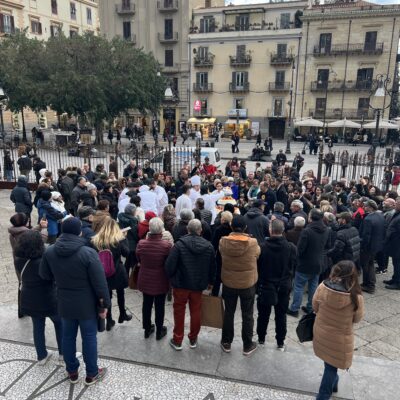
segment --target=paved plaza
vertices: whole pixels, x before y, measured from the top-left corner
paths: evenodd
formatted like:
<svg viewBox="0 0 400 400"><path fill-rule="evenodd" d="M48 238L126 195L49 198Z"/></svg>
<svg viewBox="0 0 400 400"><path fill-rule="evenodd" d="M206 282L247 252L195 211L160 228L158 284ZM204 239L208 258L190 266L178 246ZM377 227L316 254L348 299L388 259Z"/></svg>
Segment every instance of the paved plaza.
<svg viewBox="0 0 400 400"><path fill-rule="evenodd" d="M7 399L86 399L107 398L140 400L145 399L177 399L200 400L227 399L259 400L266 399L307 399L317 392L323 369L323 363L314 356L311 343L299 344L295 331L299 319L288 317L287 352L281 353L275 349L273 321L269 326L266 346L262 347L249 359L241 355L241 321L237 319L235 325L235 337L232 354L224 354L219 347L220 330L203 328L199 338L199 347L193 351L185 341L183 351L178 353L171 349L167 342L167 338L160 342L144 339L141 323L142 296L138 291L126 290L127 306L134 316L131 322L116 325L112 331L99 334L100 365L110 367L110 373L104 383L86 390L81 383L73 388L64 378L64 369L53 361L44 367L36 366L30 318L17 319L17 284L7 232L8 220L15 210L9 199L10 191L1 189L0 194L0 300L0 395ZM365 294L366 314L364 320L355 327L355 357L353 366L349 372L341 371L338 398L370 400L398 398L397 383L400 372L400 292L384 290L382 281L391 275L391 266L387 275L379 275L375 295ZM170 334L173 328L172 303L166 302L166 325ZM304 168L316 168L317 156L307 156ZM47 326L48 347L55 347L54 331ZM247 155L253 145L244 142L239 157ZM229 157L229 143L225 143L220 147L223 158ZM295 143L292 147L292 154L301 150L303 144ZM285 145L277 143L275 149ZM116 307L113 315L119 315ZM188 317L186 323L186 333L188 329Z"/></svg>

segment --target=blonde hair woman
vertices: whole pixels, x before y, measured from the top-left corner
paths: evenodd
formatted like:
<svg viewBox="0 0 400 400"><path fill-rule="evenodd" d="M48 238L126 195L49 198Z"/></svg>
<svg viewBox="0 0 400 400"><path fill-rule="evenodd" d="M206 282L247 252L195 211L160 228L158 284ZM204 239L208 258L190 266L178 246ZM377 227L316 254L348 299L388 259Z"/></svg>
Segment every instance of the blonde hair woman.
<svg viewBox="0 0 400 400"><path fill-rule="evenodd" d="M128 285L128 278L126 270L121 261L121 256L127 257L129 254L129 247L125 235L118 226L117 222L110 217L106 217L103 224L97 234L92 238L92 242L97 251L109 250L112 254L115 268L115 273L107 279L110 296L110 300L112 297L112 291L116 289L119 310L120 314L118 319L118 323L122 323L125 321L129 321L132 319L132 315L126 311L124 290ZM115 322L112 318L111 307L109 307L107 314L106 330L110 331L115 324Z"/></svg>

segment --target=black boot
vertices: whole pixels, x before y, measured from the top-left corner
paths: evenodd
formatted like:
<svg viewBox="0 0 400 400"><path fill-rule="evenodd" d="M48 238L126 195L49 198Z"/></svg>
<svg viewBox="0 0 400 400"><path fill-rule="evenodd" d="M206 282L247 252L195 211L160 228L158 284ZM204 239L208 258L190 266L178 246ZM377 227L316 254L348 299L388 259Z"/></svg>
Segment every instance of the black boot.
<svg viewBox="0 0 400 400"><path fill-rule="evenodd" d="M112 318L111 307L109 310L108 308L106 319L106 331L110 331L115 325L115 321Z"/></svg>
<svg viewBox="0 0 400 400"><path fill-rule="evenodd" d="M118 319L118 323L120 324L124 322L124 321L128 321L132 320L132 314L131 314L124 309L120 314Z"/></svg>
<svg viewBox="0 0 400 400"><path fill-rule="evenodd" d="M148 338L154 333L155 329L155 325L153 324L152 324L149 330L146 330L145 328L144 337L144 338Z"/></svg>
<svg viewBox="0 0 400 400"><path fill-rule="evenodd" d="M160 329L162 330L157 330L156 335L156 340L158 341L162 339L162 338L166 336L167 332L167 327L164 326Z"/></svg>

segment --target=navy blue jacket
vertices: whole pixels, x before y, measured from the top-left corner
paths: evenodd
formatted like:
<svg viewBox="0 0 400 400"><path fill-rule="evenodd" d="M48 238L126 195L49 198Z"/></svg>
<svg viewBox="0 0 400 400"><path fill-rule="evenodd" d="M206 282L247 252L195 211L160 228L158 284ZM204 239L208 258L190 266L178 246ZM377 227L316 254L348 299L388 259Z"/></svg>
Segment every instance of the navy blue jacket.
<svg viewBox="0 0 400 400"><path fill-rule="evenodd" d="M367 251L371 253L375 254L383 250L385 238L385 220L382 212L372 212L374 213L367 214L363 220L360 229L361 247L361 251Z"/></svg>

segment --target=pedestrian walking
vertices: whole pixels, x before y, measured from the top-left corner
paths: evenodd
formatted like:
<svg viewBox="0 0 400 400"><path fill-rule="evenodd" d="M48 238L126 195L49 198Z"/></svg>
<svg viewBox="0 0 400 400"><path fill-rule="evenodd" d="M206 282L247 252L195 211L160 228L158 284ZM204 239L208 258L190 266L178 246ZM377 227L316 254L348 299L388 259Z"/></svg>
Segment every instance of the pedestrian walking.
<svg viewBox="0 0 400 400"><path fill-rule="evenodd" d="M108 140L109 140L111 145L114 143L112 142L114 137L113 133L111 129L109 129L108 134Z"/></svg>

